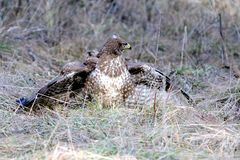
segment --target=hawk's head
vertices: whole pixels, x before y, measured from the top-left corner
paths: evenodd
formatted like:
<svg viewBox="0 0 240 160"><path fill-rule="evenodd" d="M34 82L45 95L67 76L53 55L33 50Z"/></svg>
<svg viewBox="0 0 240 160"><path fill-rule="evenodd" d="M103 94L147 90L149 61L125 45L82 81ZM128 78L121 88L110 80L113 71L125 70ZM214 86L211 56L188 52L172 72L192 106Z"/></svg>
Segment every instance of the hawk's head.
<svg viewBox="0 0 240 160"><path fill-rule="evenodd" d="M127 49L131 49L131 45L121 38L119 36L113 35L113 36L109 38L102 48L97 56L98 57L99 57L104 54L113 55L113 56L117 56L121 55L123 51Z"/></svg>
<svg viewBox="0 0 240 160"><path fill-rule="evenodd" d="M124 50L128 49L132 49L131 48L130 44L125 41L121 38L119 36L113 35L114 36L110 37L99 52L97 56L98 60L96 67L96 68L104 74L109 76L111 77L115 77L123 75L127 75L127 69L125 61L125 60L126 59L121 56Z"/></svg>

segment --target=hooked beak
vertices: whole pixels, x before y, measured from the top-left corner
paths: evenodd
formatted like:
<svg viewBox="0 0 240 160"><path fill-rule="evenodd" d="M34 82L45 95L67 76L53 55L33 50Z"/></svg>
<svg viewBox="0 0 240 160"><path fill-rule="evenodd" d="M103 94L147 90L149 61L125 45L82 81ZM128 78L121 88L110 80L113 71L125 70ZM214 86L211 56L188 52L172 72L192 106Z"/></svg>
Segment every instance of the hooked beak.
<svg viewBox="0 0 240 160"><path fill-rule="evenodd" d="M128 49L131 50L131 45L128 43L124 43L123 46L124 49Z"/></svg>

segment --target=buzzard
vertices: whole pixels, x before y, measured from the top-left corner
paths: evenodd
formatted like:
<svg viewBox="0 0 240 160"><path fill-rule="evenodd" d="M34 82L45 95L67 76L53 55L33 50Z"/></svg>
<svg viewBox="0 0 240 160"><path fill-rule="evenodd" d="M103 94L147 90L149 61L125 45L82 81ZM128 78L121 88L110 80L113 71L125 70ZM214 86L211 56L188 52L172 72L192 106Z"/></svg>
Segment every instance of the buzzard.
<svg viewBox="0 0 240 160"><path fill-rule="evenodd" d="M110 37L99 51L96 56L90 56L82 63L77 61L66 64L62 69L58 76L44 86L30 97L23 97L17 100L17 103L22 106L28 107L41 102L51 97L71 91L72 92L82 93L85 96L89 96L94 98L104 106L109 106L122 105L128 107L136 107L149 105L153 105L157 99L163 97L162 93L171 91L173 87L169 78L157 69L145 63L132 63L126 60L123 55L124 50L131 49L131 45L118 36L114 36ZM188 94L180 89L178 90L188 101L192 101Z"/></svg>

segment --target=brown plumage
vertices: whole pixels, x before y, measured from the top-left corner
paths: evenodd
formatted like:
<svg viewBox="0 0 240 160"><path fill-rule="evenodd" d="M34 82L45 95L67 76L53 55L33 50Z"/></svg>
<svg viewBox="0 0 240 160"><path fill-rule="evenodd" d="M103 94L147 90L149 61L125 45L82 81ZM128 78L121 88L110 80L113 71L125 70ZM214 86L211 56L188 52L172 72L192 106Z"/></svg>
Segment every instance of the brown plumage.
<svg viewBox="0 0 240 160"><path fill-rule="evenodd" d="M20 98L17 102L23 106L29 106L35 102L39 102L47 96L49 97L68 92L69 91L74 91L81 92L85 95L90 95L105 106L119 105L123 105L127 107L135 107L147 105L153 105L155 96L161 96L161 91L168 91L170 88L170 79L161 72L153 67L149 65L141 63L127 63L122 54L124 50L131 49L131 46L119 37L115 36L109 38L97 55L88 57L83 63L77 62L72 62L65 65L58 76L45 86L28 98ZM189 100L191 100L189 96L184 91L180 90L185 97Z"/></svg>

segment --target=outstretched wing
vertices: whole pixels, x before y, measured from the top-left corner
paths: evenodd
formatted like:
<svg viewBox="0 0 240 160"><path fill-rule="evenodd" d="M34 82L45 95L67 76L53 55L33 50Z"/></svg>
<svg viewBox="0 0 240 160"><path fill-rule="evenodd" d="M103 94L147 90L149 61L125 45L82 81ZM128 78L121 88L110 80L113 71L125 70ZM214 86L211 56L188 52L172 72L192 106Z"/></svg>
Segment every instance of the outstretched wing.
<svg viewBox="0 0 240 160"><path fill-rule="evenodd" d="M183 90L172 85L171 82L170 78L159 70L145 63L132 63L128 62L127 65L129 71L135 84L142 84L147 86L151 88L156 88L160 90L161 89L165 89L165 91L169 91L173 89L173 88L179 90L182 95L187 99L189 103L193 103L193 101L189 95Z"/></svg>
<svg viewBox="0 0 240 160"><path fill-rule="evenodd" d="M33 94L29 97L23 97L19 99L16 101L19 105L27 107L32 105L34 102L38 102L47 98L48 97L56 96L56 95L65 93L69 91L72 91L80 89L84 87L86 78L90 73L91 71L95 69L96 63L97 62L95 58L88 58L84 63L78 62L71 62L64 65L59 75L48 83L48 84L44 86L35 93Z"/></svg>

